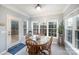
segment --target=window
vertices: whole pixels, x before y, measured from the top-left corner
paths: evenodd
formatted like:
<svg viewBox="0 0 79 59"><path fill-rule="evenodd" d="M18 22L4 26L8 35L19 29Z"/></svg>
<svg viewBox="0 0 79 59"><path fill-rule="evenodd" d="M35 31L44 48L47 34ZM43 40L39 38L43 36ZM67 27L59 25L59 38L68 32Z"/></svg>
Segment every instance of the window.
<svg viewBox="0 0 79 59"><path fill-rule="evenodd" d="M67 20L67 24L68 28L72 28L73 23L72 20L73 22L72 18L70 18Z"/></svg>
<svg viewBox="0 0 79 59"><path fill-rule="evenodd" d="M49 22L49 26L48 24L49 27L48 29L49 33L49 36L55 36L56 38L57 26L56 27L57 23L55 22Z"/></svg>
<svg viewBox="0 0 79 59"><path fill-rule="evenodd" d="M24 30L23 31L25 36L27 32L27 22L24 22L23 25Z"/></svg>
<svg viewBox="0 0 79 59"><path fill-rule="evenodd" d="M79 31L76 31L75 34L75 38L76 40L75 39L76 48L78 48L79 50Z"/></svg>
<svg viewBox="0 0 79 59"><path fill-rule="evenodd" d="M67 37L67 41L72 44L72 35L73 29L72 31L73 27L73 18L69 18L66 22L65 26L68 26L66 28L66 32L67 36L65 37Z"/></svg>
<svg viewBox="0 0 79 59"><path fill-rule="evenodd" d="M67 39L71 44L72 42L72 30L67 30Z"/></svg>
<svg viewBox="0 0 79 59"><path fill-rule="evenodd" d="M36 35L40 32L37 31L39 31L39 27L38 23L33 23L33 34Z"/></svg>
<svg viewBox="0 0 79 59"><path fill-rule="evenodd" d="M42 23L41 25L40 23L40 34L46 36L47 34L47 24L46 23Z"/></svg>
<svg viewBox="0 0 79 59"><path fill-rule="evenodd" d="M78 48L79 50L79 17L76 17L76 25L75 36L75 44L76 48Z"/></svg>
<svg viewBox="0 0 79 59"><path fill-rule="evenodd" d="M76 26L77 24L77 29L79 29L79 18L77 16Z"/></svg>
<svg viewBox="0 0 79 59"><path fill-rule="evenodd" d="M41 22L43 23L33 22L32 25L32 31L33 35L35 35L39 34L43 36L52 36L57 37L57 21L52 22L52 21L48 22Z"/></svg>
<svg viewBox="0 0 79 59"><path fill-rule="evenodd" d="M76 15L76 16L70 18L66 21L66 24L65 24L66 28L65 29L66 29L66 36L68 41L69 41L72 45L75 45L76 48L79 49L79 15ZM72 35L73 34L73 36ZM74 44L75 43L75 44Z"/></svg>

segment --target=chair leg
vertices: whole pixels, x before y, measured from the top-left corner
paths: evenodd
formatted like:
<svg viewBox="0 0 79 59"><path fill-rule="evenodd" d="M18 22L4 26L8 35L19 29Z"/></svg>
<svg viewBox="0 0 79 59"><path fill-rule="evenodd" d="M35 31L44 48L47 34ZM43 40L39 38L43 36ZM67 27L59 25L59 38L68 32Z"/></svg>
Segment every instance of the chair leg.
<svg viewBox="0 0 79 59"><path fill-rule="evenodd" d="M25 50L28 52L28 49Z"/></svg>
<svg viewBox="0 0 79 59"><path fill-rule="evenodd" d="M49 49L49 55L51 55L51 49Z"/></svg>

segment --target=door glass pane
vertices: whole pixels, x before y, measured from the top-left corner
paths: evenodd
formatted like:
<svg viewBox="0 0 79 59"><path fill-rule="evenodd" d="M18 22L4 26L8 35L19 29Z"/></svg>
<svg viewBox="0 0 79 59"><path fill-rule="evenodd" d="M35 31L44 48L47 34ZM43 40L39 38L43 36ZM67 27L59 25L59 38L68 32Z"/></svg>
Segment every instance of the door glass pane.
<svg viewBox="0 0 79 59"><path fill-rule="evenodd" d="M19 28L18 21L11 21L11 42L13 43L17 41L18 41L19 37Z"/></svg>

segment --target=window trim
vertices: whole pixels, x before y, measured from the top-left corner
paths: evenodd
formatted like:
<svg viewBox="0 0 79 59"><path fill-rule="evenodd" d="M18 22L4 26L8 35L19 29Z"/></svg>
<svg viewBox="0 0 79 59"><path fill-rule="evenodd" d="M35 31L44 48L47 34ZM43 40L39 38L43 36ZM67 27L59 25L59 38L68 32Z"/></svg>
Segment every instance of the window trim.
<svg viewBox="0 0 79 59"><path fill-rule="evenodd" d="M32 35L34 35L33 32L33 23L37 23L38 25L38 33L40 33L39 30L39 25L38 21L32 21L31 25L32 31Z"/></svg>
<svg viewBox="0 0 79 59"><path fill-rule="evenodd" d="M23 34L25 37L24 32L24 22L26 22L26 33L28 33L28 20L24 20L23 23Z"/></svg>
<svg viewBox="0 0 79 59"><path fill-rule="evenodd" d="M48 29L49 29L49 22L56 22L56 28L57 32L56 33L56 37L53 38L58 38L58 19L54 19L52 20L47 21ZM47 33L49 37L49 30L48 33Z"/></svg>
<svg viewBox="0 0 79 59"><path fill-rule="evenodd" d="M52 22L56 22L56 37L54 38L58 38L58 19L54 19L52 20L48 20L46 23L47 29L47 35L45 36L50 36L48 34L49 34L48 30L49 28L49 24L47 23ZM32 31L32 35L34 35L33 32L33 23L38 23L39 28L38 29L38 33L40 33L40 24L44 23L42 21L41 23L38 21L32 21L31 24Z"/></svg>

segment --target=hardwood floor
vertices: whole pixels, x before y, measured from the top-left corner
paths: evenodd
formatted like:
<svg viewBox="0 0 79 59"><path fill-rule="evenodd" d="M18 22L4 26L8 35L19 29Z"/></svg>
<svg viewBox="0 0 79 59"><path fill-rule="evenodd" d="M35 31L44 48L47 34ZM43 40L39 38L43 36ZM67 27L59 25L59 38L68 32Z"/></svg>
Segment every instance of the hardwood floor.
<svg viewBox="0 0 79 59"><path fill-rule="evenodd" d="M60 47L59 46L57 43L53 43L52 46L51 51L51 55L68 55L68 54L65 49L66 48Z"/></svg>
<svg viewBox="0 0 79 59"><path fill-rule="evenodd" d="M18 35L13 35L11 36L12 38L11 42L13 43L17 41L18 41L19 37Z"/></svg>
<svg viewBox="0 0 79 59"><path fill-rule="evenodd" d="M68 55L68 54L64 48L62 47L60 47L56 44L58 43L52 43L51 51L51 55ZM22 52L16 55L28 55L28 53L26 51L26 46L24 49L23 47L23 50L20 51ZM7 52L2 55L11 55L11 54Z"/></svg>

